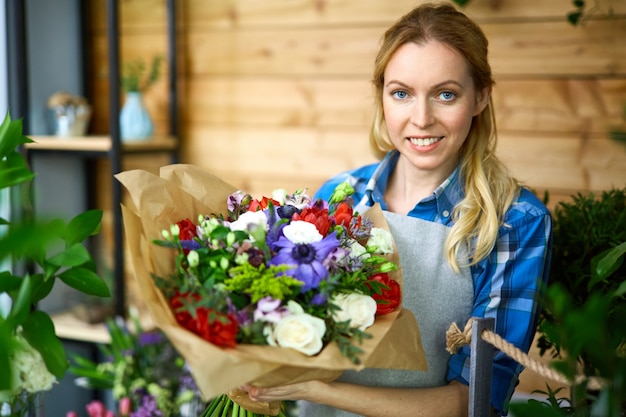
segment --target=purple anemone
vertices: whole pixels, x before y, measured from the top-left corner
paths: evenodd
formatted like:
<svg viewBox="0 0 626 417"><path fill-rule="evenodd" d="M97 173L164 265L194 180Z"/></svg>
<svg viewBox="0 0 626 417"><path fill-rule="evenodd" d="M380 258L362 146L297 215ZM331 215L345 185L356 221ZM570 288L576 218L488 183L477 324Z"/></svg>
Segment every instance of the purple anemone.
<svg viewBox="0 0 626 417"><path fill-rule="evenodd" d="M287 273L300 281L304 283L301 292L305 292L313 288L317 288L322 280L328 277L329 273L323 262L330 252L339 246L339 241L336 236L335 231L320 241L311 243L294 243L282 235L273 245L273 249L278 253L271 259L270 264L275 265L293 265L296 267L288 271Z"/></svg>

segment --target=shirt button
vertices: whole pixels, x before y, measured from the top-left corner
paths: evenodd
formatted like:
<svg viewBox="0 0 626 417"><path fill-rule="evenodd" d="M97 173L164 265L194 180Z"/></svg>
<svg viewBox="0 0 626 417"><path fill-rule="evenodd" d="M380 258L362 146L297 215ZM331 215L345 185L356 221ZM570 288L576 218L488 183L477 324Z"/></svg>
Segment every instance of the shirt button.
<svg viewBox="0 0 626 417"><path fill-rule="evenodd" d="M442 213L443 217L447 218L447 216L448 218L450 214L449 211L445 210Z"/></svg>

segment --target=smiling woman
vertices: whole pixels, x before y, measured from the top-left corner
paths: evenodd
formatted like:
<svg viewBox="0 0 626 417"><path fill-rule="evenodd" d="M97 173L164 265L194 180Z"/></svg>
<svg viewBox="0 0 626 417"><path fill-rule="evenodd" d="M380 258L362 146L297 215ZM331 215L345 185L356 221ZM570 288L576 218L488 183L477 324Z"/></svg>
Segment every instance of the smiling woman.
<svg viewBox="0 0 626 417"><path fill-rule="evenodd" d="M338 174L327 181L315 196L325 198L337 184L347 182L355 188L356 211L364 212L374 205L380 205L396 242L404 278L402 305L411 310L418 319L429 367L427 372L403 372L390 369L366 369L359 372L347 371L335 382L315 381L269 388L248 386L249 395L258 401L301 400L301 416L423 416L437 415L460 416L467 414L470 354L467 346L449 356L445 351L445 333L451 322L464 323L471 317L493 317L497 334L527 351L535 332L538 310L536 295L547 278L551 245L551 220L549 212L540 201L511 176L495 154L496 139L491 90L494 83L487 57L488 40L478 25L448 3L420 5L402 17L385 32L374 66L375 109L370 138L371 149L382 161ZM493 358L491 405L494 414L503 415L522 367L514 361L497 353Z"/></svg>

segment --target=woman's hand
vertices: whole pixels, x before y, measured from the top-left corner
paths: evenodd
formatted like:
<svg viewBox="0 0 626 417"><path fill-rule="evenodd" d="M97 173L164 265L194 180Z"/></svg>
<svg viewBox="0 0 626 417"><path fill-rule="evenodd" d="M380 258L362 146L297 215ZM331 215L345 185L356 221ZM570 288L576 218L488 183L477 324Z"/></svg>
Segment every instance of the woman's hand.
<svg viewBox="0 0 626 417"><path fill-rule="evenodd" d="M319 381L310 381L295 384L264 388L246 384L239 387L242 391L248 392L249 397L254 401L264 401L266 402L291 400L291 401L307 399L310 392L318 384L324 384Z"/></svg>

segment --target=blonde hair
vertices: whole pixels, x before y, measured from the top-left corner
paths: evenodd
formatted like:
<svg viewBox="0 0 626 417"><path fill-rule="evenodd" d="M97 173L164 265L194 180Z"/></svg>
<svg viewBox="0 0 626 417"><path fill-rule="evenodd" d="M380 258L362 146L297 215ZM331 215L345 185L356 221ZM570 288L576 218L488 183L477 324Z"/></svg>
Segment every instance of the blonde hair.
<svg viewBox="0 0 626 417"><path fill-rule="evenodd" d="M465 197L454 209L453 215L454 223L446 242L446 255L449 263L457 272L459 268L458 259L462 246L470 250L466 265L473 265L488 256L495 244L499 228L503 223L503 216L519 192L520 184L510 174L495 154L497 138L492 98L484 110L474 118L467 138L460 150L460 175L465 181ZM462 55L467 63L477 92L495 85L487 58L488 42L483 32L477 24L449 4L423 4L402 17L385 32L375 63L372 82L375 89L374 119L370 130L370 146L376 157L381 158L394 148L385 125L382 100L385 69L391 57L399 47L409 42L422 43L432 40L441 42L453 48Z"/></svg>

